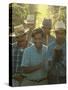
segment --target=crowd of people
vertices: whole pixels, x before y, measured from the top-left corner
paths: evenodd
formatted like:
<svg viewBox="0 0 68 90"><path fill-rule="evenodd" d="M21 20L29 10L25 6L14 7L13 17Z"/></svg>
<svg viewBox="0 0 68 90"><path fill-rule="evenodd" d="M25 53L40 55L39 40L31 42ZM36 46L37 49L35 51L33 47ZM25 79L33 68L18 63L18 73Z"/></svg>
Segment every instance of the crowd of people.
<svg viewBox="0 0 68 90"><path fill-rule="evenodd" d="M54 26L54 29L52 29L52 20L50 19L44 19L42 23L42 27L33 29L32 27L34 27L34 19L29 16L29 17L26 22L26 25L31 28L28 28L30 29L24 28L24 25L21 25L23 24L14 27L14 30L15 36L14 36L16 41L12 44L12 85L15 86L20 86L37 85L55 84L66 83L66 26L63 20L57 20ZM51 31L55 33L56 38L51 35Z"/></svg>

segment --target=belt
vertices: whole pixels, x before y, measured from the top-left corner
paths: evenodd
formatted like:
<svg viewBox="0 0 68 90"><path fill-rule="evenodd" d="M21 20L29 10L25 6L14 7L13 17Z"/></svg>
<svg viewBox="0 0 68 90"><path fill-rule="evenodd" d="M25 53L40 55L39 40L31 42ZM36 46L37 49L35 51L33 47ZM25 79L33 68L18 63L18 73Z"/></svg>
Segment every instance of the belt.
<svg viewBox="0 0 68 90"><path fill-rule="evenodd" d="M47 76L46 78L44 78L40 80L30 80L30 81L39 83L40 82L46 80L48 80Z"/></svg>

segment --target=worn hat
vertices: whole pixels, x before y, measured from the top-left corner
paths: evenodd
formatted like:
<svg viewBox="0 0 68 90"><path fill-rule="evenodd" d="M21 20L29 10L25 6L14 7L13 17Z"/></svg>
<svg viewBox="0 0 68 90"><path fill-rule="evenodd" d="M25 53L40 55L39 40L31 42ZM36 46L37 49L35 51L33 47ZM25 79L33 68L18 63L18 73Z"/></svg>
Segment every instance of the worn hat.
<svg viewBox="0 0 68 90"><path fill-rule="evenodd" d="M28 29L24 29L24 27L21 23L21 25L16 26L15 25L14 30L16 37L23 35L28 32Z"/></svg>
<svg viewBox="0 0 68 90"><path fill-rule="evenodd" d="M45 19L45 17L42 23L43 27L43 28L47 28L51 29L52 25L52 23L51 19Z"/></svg>
<svg viewBox="0 0 68 90"><path fill-rule="evenodd" d="M58 20L55 24L55 31L60 30L58 29L62 30L65 30L66 29L65 24L61 19L59 22Z"/></svg>
<svg viewBox="0 0 68 90"><path fill-rule="evenodd" d="M34 15L28 15L26 20L24 20L24 23L29 24L34 24Z"/></svg>

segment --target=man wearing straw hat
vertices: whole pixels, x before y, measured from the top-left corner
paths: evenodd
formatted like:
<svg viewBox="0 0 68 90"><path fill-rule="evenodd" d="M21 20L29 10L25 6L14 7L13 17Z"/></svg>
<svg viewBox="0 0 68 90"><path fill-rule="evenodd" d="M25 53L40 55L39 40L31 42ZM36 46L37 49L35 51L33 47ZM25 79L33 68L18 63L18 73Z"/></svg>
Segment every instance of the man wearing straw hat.
<svg viewBox="0 0 68 90"><path fill-rule="evenodd" d="M28 14L26 20L24 20L24 23L27 28L29 28L28 36L28 40L31 41L31 36L33 28L34 30L35 24L35 18L33 14L29 14L29 16Z"/></svg>
<svg viewBox="0 0 68 90"><path fill-rule="evenodd" d="M56 35L56 39L53 43L53 44L48 47L48 54L47 52L48 56L48 59L51 63L49 66L48 80L49 84L54 84L65 83L66 81L66 36L65 38L66 34L66 29L65 24L61 19L59 22L58 20L55 24L55 30L54 30Z"/></svg>
<svg viewBox="0 0 68 90"><path fill-rule="evenodd" d="M27 36L28 30L25 30L22 24L21 25L15 26L14 29L16 41L12 46L12 74L14 78L16 74L17 76L17 72L18 74L20 70L19 70L21 63L21 61L23 54L25 48L31 45L28 41L28 34ZM12 82L12 83L14 87L16 83Z"/></svg>

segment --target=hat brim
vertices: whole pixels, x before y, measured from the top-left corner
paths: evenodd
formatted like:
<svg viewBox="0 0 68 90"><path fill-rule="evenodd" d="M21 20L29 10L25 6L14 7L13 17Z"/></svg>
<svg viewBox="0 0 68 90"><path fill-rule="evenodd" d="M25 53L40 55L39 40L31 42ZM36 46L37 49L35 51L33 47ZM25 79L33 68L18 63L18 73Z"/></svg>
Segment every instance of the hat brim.
<svg viewBox="0 0 68 90"><path fill-rule="evenodd" d="M24 33L16 35L16 37L24 36L26 33Z"/></svg>
<svg viewBox="0 0 68 90"><path fill-rule="evenodd" d="M25 29L24 32L25 33L16 34L16 37L23 36L26 34L28 34L26 33L30 30L29 29Z"/></svg>
<svg viewBox="0 0 68 90"><path fill-rule="evenodd" d="M53 31L64 31L66 30L62 28L58 28Z"/></svg>
<svg viewBox="0 0 68 90"><path fill-rule="evenodd" d="M65 31L65 29L59 29L61 30L57 29L52 29L51 32L61 31Z"/></svg>
<svg viewBox="0 0 68 90"><path fill-rule="evenodd" d="M35 22L31 21L24 20L24 23L27 24L35 24L33 23Z"/></svg>
<svg viewBox="0 0 68 90"><path fill-rule="evenodd" d="M30 30L28 28L24 30L25 32L23 33L26 33Z"/></svg>

